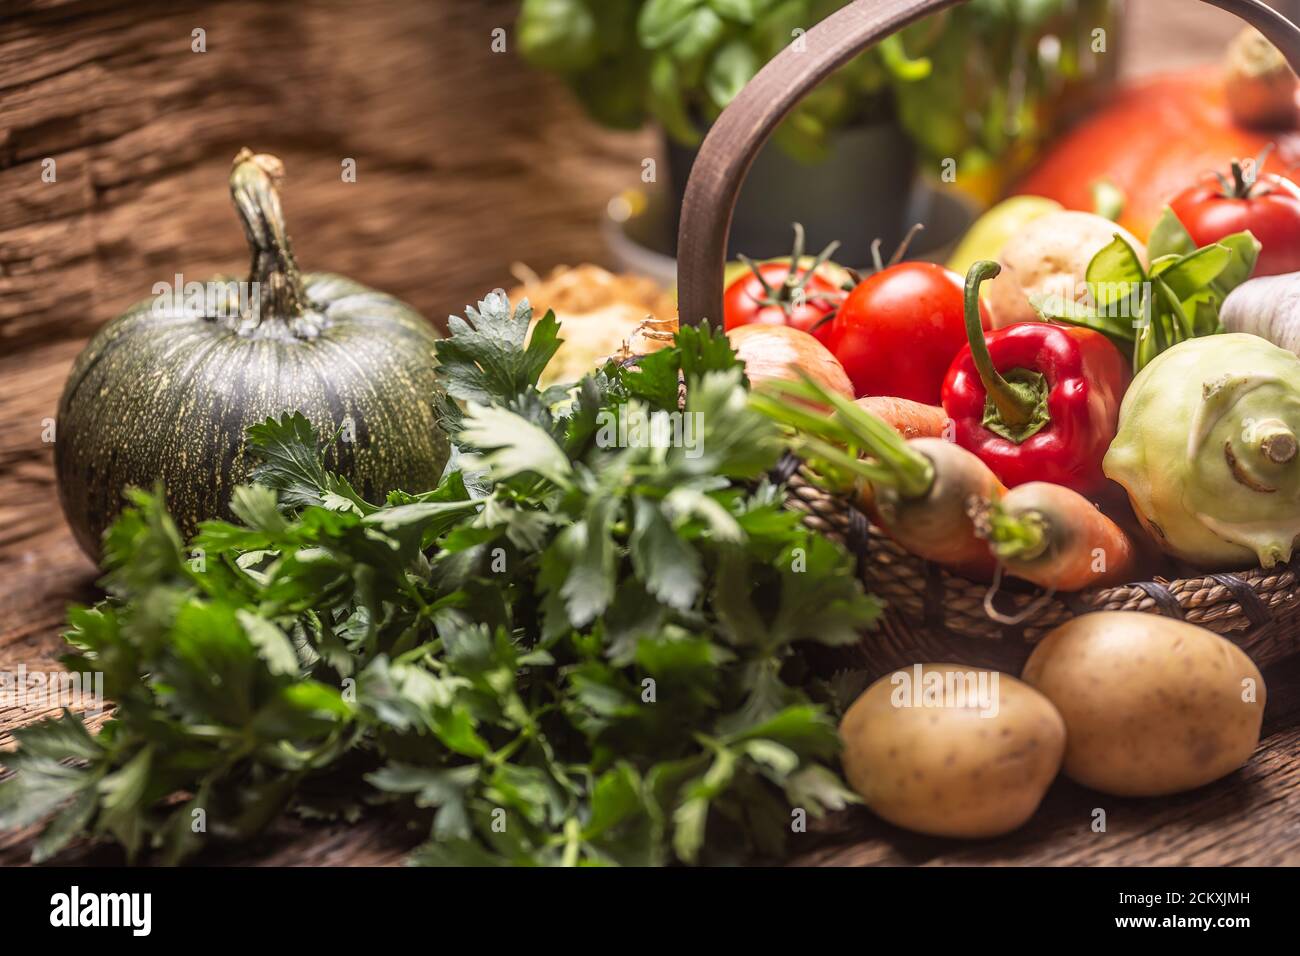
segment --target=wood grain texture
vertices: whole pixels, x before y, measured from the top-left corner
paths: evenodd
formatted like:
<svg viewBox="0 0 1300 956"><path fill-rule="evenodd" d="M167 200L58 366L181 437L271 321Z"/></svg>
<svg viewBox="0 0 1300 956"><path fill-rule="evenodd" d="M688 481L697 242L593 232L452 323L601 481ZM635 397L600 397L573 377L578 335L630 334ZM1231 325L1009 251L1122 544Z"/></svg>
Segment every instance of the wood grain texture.
<svg viewBox="0 0 1300 956"><path fill-rule="evenodd" d="M488 0L259 2L8 0L0 20L0 669L57 669L66 603L93 600L95 572L66 530L53 486L51 446L41 439L72 361L90 332L180 270L197 278L246 267L247 253L224 187L231 157L243 144L279 153L289 167L284 207L303 267L339 271L408 300L432 319L510 281L508 264L521 259L543 271L557 263L604 258L595 223L610 193L636 180L651 137L603 135L581 122L561 88L488 51L487 31L508 23L513 3ZM1266 669L1269 703L1262 746L1245 769L1193 793L1159 800L1117 800L1058 781L1028 826L1004 839L967 843L905 834L860 809L836 815L794 845L794 865L1143 864L1300 863L1300 658ZM200 863L256 865L396 865L421 836L399 820L371 817L351 825L281 821L253 846L213 849ZM1148 31L1123 55L1136 68L1154 69L1162 54L1190 55L1187 42L1165 50L1162 31ZM0 834L0 865L22 864L30 852L31 831ZM1158 8L1182 24L1184 0L1134 0L1129 6L1159 25ZM116 848L80 844L59 862L120 863ZM12 746L11 730L47 714L0 709L0 750ZM359 182L344 186L337 176L342 156L358 158ZM208 29L209 53L189 53L190 30ZM58 184L40 183L40 159L56 158ZM1108 811L1108 833L1090 831L1094 807ZM1205 31L1201 59L1211 54L1226 32ZM1227 17L1199 4L1209 24Z"/></svg>
<svg viewBox="0 0 1300 956"><path fill-rule="evenodd" d="M508 281L510 262L521 259L538 269L604 257L596 224L606 199L636 181L653 136L604 133L585 123L563 87L529 70L513 54L491 52L492 28L510 26L515 3L493 0L428 3L363 0L103 3L92 0L9 0L0 28L0 342L7 351L55 337L82 337L179 271L198 281L220 271L244 272L248 259L226 188L230 160L242 145L277 154L286 162L285 212L301 266L308 271L336 271L406 300L435 321ZM206 30L207 53L191 52L191 30ZM342 182L341 162L356 160L357 182ZM57 182L41 181L44 159L54 159Z"/></svg>

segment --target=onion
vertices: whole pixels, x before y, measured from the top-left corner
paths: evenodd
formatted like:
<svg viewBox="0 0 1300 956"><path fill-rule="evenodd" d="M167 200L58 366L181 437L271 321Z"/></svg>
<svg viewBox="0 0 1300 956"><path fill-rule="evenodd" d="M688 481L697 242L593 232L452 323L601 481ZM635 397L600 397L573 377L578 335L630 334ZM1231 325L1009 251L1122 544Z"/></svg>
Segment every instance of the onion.
<svg viewBox="0 0 1300 956"><path fill-rule="evenodd" d="M833 354L812 335L806 332L784 325L756 324L734 328L726 334L738 356L745 365L746 373L752 385L771 380L798 381L800 369L825 389L838 393L850 400L855 398L853 387L845 371Z"/></svg>
<svg viewBox="0 0 1300 956"><path fill-rule="evenodd" d="M1235 121L1244 126L1271 129L1289 129L1295 127L1297 116L1297 79L1283 55L1255 28L1245 28L1229 45L1224 77L1224 87L1226 102Z"/></svg>
<svg viewBox="0 0 1300 956"><path fill-rule="evenodd" d="M609 359L645 354L671 345L676 326L675 318L660 320L653 316L676 317L676 299L651 278L628 274L614 274L592 264L556 268L545 279L518 262L511 268L523 284L507 294L512 302L526 297L532 306L534 326L551 309L561 326L561 346L541 374L539 385L573 384ZM660 334L644 334L651 328Z"/></svg>

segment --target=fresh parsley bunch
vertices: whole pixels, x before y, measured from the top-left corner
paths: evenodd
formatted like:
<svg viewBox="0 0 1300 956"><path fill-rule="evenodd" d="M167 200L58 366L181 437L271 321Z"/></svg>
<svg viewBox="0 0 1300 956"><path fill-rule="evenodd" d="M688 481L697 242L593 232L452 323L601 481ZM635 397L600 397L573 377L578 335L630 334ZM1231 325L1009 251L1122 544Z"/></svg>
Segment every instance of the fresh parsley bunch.
<svg viewBox="0 0 1300 956"><path fill-rule="evenodd" d="M429 833L411 860L429 864L653 864L780 854L800 809L815 817L853 799L836 773L836 695L805 664L799 643L850 644L878 613L843 550L805 527L765 476L783 452L777 427L750 405L742 370L723 335L705 328L681 330L673 345L627 367L611 362L571 388L538 390L538 377L560 343L552 314L530 327L531 311L496 292L452 325L439 351L445 425L458 447L441 485L421 494L394 493L377 506L324 468L318 439L302 416L290 415L249 430L263 464L231 502L239 523L207 522L192 542L182 542L157 493L138 492L105 541L107 601L71 612L69 668L101 671L117 711L96 737L72 714L16 732L20 748L4 760L17 773L0 785L0 827L26 826L54 814L36 843L34 858L47 859L80 835L109 836L133 858L147 849L174 863L198 851L207 839L249 839L284 811L351 818L367 803L396 803ZM699 426L692 442L613 441L638 422L668 423L683 413Z"/></svg>

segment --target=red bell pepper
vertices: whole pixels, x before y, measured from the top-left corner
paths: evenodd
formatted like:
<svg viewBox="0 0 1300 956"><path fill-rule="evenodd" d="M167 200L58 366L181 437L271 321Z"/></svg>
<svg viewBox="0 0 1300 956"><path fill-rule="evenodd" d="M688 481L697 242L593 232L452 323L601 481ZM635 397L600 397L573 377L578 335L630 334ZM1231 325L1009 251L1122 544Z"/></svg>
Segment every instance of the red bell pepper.
<svg viewBox="0 0 1300 956"><path fill-rule="evenodd" d="M953 425L955 442L980 457L1008 488L1030 481L1054 482L1084 494L1098 491L1105 483L1101 461L1117 431L1119 406L1130 377L1129 363L1104 335L1089 329L1034 322L1020 323L986 335L982 331L978 307L980 283L1001 271L996 262L980 261L970 268L965 285L965 320L969 343L954 359L942 388L942 404Z"/></svg>

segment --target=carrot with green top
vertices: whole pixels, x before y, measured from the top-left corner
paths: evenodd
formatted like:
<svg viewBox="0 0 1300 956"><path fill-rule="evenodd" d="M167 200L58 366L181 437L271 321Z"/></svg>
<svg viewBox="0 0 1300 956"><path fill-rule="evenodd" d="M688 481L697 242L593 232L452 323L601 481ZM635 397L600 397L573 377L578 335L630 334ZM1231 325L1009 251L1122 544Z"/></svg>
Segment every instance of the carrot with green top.
<svg viewBox="0 0 1300 956"><path fill-rule="evenodd" d="M1009 574L1048 589L1068 592L1132 581L1135 563L1135 546L1126 533L1084 497L1063 486L1045 482L1029 482L1008 491L998 500L987 500L972 510L978 534L985 536L990 553L1003 564Z"/></svg>
<svg viewBox="0 0 1300 956"><path fill-rule="evenodd" d="M944 437L945 431L949 429L949 419L943 408L893 396L869 396L857 399L856 404L865 411L877 416L889 424L905 438L932 437Z"/></svg>
<svg viewBox="0 0 1300 956"><path fill-rule="evenodd" d="M977 456L950 442L932 436L906 440L890 424L842 396L833 394L805 377L801 382L770 382L750 395L755 407L792 429L790 444L830 484L841 489L854 488L859 506L905 550L967 576L988 579L996 566L985 542L977 536L971 514L976 503L1000 498L1006 488ZM809 401L832 408L829 417L808 409Z"/></svg>

